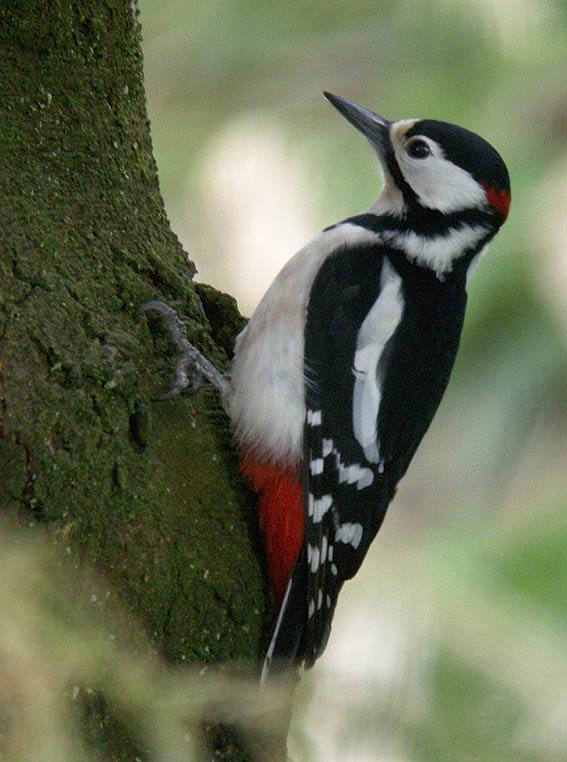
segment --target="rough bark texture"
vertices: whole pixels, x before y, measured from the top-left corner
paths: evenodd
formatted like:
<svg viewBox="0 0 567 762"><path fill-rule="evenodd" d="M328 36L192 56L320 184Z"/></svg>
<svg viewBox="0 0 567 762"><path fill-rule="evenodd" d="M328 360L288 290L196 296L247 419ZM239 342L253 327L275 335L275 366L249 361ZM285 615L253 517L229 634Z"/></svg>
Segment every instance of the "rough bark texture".
<svg viewBox="0 0 567 762"><path fill-rule="evenodd" d="M155 400L169 383L167 366L168 338L159 321L139 316L139 306L148 299L163 298L187 319L188 337L220 363L223 355L210 338L210 326L190 278L193 269L169 227L160 196L145 107L139 34L135 7L124 0L3 0L0 9L0 133L2 165L0 176L0 511L18 514L23 522L47 524L50 532L78 561L94 564L124 600L160 652L173 661L255 660L259 656L268 616L263 574L255 539L255 517L236 477L225 420L212 389L165 402ZM239 322L234 306L204 288L211 315L222 328L225 347Z"/></svg>

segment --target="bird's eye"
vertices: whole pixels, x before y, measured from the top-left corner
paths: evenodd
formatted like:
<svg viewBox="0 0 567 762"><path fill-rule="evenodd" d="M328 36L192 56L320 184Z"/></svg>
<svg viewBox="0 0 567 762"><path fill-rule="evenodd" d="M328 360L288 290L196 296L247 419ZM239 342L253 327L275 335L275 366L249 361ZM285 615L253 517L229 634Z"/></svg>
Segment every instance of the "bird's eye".
<svg viewBox="0 0 567 762"><path fill-rule="evenodd" d="M408 143L406 147L406 151L409 156L413 158L420 159L425 158L431 155L431 150L428 144L423 140L417 139Z"/></svg>

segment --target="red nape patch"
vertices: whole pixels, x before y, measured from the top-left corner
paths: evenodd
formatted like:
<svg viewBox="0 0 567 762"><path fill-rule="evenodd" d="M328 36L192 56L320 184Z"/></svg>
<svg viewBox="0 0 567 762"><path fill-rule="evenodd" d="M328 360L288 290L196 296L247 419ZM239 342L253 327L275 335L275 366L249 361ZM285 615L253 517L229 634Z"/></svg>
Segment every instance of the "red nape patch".
<svg viewBox="0 0 567 762"><path fill-rule="evenodd" d="M505 189L497 189L489 187L485 184L482 185L489 203L501 216L504 222L508 215L511 203L511 196Z"/></svg>
<svg viewBox="0 0 567 762"><path fill-rule="evenodd" d="M278 609L281 607L288 583L304 539L304 513L302 489L299 468L282 468L257 460L253 454L246 454L241 461L241 472L255 492L259 493L258 505L260 529L263 537L274 598Z"/></svg>

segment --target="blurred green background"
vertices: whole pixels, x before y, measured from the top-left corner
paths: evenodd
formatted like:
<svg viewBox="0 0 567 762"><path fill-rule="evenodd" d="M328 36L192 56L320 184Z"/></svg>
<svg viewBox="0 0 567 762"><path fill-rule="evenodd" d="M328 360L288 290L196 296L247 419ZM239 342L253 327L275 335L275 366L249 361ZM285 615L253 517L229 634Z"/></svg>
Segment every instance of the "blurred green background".
<svg viewBox="0 0 567 762"><path fill-rule="evenodd" d="M344 589L328 651L301 683L292 734L296 760L423 762L567 760L567 92L567 5L557 0L424 0L416 2L296 2L141 0L148 103L163 194L172 224L205 280L234 294L248 315L287 257L323 227L370 206L382 182L369 147L320 95L326 89L354 100L390 118L429 117L457 122L483 135L499 149L510 167L513 193L512 214L473 279L462 348L448 394L359 576Z"/></svg>
<svg viewBox="0 0 567 762"><path fill-rule="evenodd" d="M301 683L292 734L296 760L430 762L469 760L539 762L567 760L567 91L567 5L560 0L423 0L416 2L297 2L141 0L148 102L163 194L172 224L201 273L199 278L234 294L248 315L284 261L321 228L370 206L381 186L377 164L364 140L320 96L324 89L354 100L390 118L429 117L457 122L483 135L499 149L510 167L513 193L512 214L473 279L462 348L448 394L358 578L344 588L328 652Z"/></svg>

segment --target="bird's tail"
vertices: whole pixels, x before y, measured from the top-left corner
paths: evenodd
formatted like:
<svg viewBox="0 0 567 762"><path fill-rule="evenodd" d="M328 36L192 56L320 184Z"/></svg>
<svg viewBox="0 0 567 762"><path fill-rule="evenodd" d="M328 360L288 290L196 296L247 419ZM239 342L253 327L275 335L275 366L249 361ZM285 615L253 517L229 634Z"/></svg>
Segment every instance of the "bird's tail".
<svg viewBox="0 0 567 762"><path fill-rule="evenodd" d="M270 675L282 674L291 670L297 665L300 651L304 625L307 619L307 569L303 549L299 555L281 605L274 629L271 641L266 654L261 675L261 685L265 684Z"/></svg>

